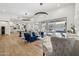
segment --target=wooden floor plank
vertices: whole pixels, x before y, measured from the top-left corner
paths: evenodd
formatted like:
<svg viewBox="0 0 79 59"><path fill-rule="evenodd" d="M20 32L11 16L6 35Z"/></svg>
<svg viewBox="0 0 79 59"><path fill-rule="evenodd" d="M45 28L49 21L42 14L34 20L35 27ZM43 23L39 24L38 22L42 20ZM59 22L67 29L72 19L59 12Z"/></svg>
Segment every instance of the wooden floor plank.
<svg viewBox="0 0 79 59"><path fill-rule="evenodd" d="M13 33L10 35L5 35L1 36L0 34L0 55L2 55L6 56L4 55L8 56L6 55L13 56L42 56L43 55L43 51L41 41L39 40L36 41L31 43L25 43L24 39L20 38L18 33Z"/></svg>

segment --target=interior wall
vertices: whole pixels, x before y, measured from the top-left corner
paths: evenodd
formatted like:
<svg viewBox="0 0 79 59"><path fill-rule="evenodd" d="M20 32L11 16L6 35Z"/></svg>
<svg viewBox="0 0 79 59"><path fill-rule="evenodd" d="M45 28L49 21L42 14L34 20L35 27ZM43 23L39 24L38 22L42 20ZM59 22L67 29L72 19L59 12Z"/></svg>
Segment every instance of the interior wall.
<svg viewBox="0 0 79 59"><path fill-rule="evenodd" d="M74 20L75 12L75 4L68 6L54 10L49 12L48 19L54 19L63 17L67 17L67 30L69 30L71 26L71 24L74 24Z"/></svg>
<svg viewBox="0 0 79 59"><path fill-rule="evenodd" d="M76 3L75 6L75 18L74 22L75 24L76 32L79 36L78 32L79 34L79 3Z"/></svg>

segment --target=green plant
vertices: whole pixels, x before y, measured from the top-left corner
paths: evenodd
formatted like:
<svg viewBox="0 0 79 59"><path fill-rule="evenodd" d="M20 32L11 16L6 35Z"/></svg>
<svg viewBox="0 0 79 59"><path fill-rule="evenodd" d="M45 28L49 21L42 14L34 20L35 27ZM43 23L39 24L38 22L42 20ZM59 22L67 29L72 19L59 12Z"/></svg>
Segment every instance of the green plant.
<svg viewBox="0 0 79 59"><path fill-rule="evenodd" d="M70 33L73 33L74 35L75 31L75 25L72 25L71 23L71 29L67 31Z"/></svg>

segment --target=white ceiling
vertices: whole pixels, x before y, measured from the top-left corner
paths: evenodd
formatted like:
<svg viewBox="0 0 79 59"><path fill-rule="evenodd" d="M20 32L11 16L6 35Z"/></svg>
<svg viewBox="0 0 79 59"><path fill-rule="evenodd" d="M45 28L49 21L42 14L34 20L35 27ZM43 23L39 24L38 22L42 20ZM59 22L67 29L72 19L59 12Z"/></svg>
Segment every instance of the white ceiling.
<svg viewBox="0 0 79 59"><path fill-rule="evenodd" d="M33 16L36 12L45 11L46 12L54 10L58 8L64 7L70 5L72 5L72 3L59 3L61 4L55 3L45 3L41 6L40 7L40 3L0 3L0 15L3 15L6 17L6 14L9 18L14 17L18 17L25 16L25 14L26 13L28 14L26 16L29 17ZM2 16L0 16L0 17L1 17Z"/></svg>

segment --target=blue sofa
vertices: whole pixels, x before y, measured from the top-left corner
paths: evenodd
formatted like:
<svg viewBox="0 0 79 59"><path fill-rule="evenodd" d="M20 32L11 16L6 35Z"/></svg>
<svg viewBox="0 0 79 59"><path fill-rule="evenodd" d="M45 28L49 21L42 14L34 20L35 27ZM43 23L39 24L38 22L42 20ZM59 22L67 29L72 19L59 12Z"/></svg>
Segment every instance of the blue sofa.
<svg viewBox="0 0 79 59"><path fill-rule="evenodd" d="M44 32L41 32L40 34L43 39L44 36Z"/></svg>
<svg viewBox="0 0 79 59"><path fill-rule="evenodd" d="M38 35L37 37L33 31L30 35L30 33L24 33L25 40L29 41L27 42L32 42L36 40L37 40Z"/></svg>

